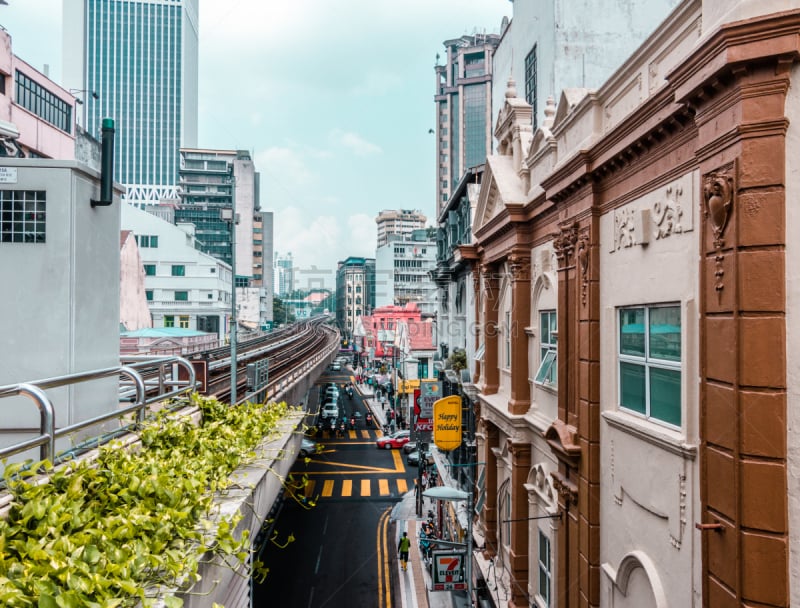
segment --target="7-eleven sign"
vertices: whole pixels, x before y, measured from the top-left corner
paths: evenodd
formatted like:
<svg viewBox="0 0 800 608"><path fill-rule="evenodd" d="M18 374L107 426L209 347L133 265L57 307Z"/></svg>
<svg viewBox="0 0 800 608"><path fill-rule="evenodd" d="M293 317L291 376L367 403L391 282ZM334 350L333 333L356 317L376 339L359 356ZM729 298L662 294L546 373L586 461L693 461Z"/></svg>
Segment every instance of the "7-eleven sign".
<svg viewBox="0 0 800 608"><path fill-rule="evenodd" d="M465 579L465 552L441 551L433 552L433 570L432 591L451 590L465 590L467 586Z"/></svg>

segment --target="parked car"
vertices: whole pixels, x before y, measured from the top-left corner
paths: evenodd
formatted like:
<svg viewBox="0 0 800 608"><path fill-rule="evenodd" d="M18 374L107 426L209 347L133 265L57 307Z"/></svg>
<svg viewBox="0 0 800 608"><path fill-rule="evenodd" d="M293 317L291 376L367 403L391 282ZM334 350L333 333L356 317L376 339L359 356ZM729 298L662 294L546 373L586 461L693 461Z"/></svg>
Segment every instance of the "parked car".
<svg viewBox="0 0 800 608"><path fill-rule="evenodd" d="M407 464L410 466L420 466L420 454L419 450L415 450L407 453ZM432 457L430 452L425 452L425 459L428 464L432 464Z"/></svg>
<svg viewBox="0 0 800 608"><path fill-rule="evenodd" d="M417 450L417 442L415 441L410 441L404 445L402 449L404 453L408 454L413 451Z"/></svg>
<svg viewBox="0 0 800 608"><path fill-rule="evenodd" d="M308 457L316 453L317 449L317 443L310 439L304 437L301 441L301 445L299 451L300 456L304 457Z"/></svg>
<svg viewBox="0 0 800 608"><path fill-rule="evenodd" d="M395 449L400 448L410 441L410 430L401 430L389 435L379 438L376 442L376 447L379 449Z"/></svg>

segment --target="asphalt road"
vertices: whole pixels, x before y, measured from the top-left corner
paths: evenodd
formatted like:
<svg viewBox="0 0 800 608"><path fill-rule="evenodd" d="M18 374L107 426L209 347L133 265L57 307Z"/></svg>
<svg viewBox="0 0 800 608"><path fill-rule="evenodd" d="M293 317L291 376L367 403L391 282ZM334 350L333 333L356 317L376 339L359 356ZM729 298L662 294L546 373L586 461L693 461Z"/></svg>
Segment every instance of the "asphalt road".
<svg viewBox="0 0 800 608"><path fill-rule="evenodd" d="M351 401L345 396L341 401L348 416L355 410L362 412L361 425L354 431L347 431L345 438L316 438L325 448L307 462L298 459L293 469L295 490L289 491L275 523L271 541L267 543L261 558L270 570L264 583L254 585L254 606L261 608L287 607L298 608L372 606L387 608L399 606L399 598L393 598L387 589L389 577L388 559L396 554L396 547L386 541L388 512L412 486L416 468L408 470L401 450L377 450L374 441L380 435L374 427L366 428L364 406L357 394ZM321 378L320 383L328 381L347 382L346 375ZM294 535L295 541L285 545L288 535Z"/></svg>

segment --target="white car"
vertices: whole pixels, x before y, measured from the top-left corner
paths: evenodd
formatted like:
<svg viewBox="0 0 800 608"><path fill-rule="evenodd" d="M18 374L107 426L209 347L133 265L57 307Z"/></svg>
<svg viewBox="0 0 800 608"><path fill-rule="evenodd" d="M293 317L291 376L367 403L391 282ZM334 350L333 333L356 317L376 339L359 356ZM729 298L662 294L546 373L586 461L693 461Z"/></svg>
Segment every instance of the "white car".
<svg viewBox="0 0 800 608"><path fill-rule="evenodd" d="M336 362L334 362L331 366L331 370L334 371L341 371L341 367L340 363Z"/></svg>
<svg viewBox="0 0 800 608"><path fill-rule="evenodd" d="M320 417L322 420L326 420L330 418L337 419L339 416L339 410L338 406L334 403L326 403L323 407L320 413Z"/></svg>

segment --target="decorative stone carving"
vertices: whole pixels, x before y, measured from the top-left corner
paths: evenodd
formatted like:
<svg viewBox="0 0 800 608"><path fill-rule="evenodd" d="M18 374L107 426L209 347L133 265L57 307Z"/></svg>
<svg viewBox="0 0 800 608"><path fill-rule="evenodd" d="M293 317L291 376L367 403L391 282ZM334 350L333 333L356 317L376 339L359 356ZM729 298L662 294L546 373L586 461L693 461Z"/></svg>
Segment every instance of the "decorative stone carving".
<svg viewBox="0 0 800 608"><path fill-rule="evenodd" d="M682 217L683 219L683 208L681 204L681 200L683 195L683 187L679 184L674 184L666 187L665 196L667 200L661 201L656 201L653 205L653 218L655 226L654 235L656 239L660 239L668 237L673 234L679 234L683 232Z"/></svg>
<svg viewBox="0 0 800 608"><path fill-rule="evenodd" d="M589 232L587 227L582 233L578 241L577 250L577 258L581 281L581 297L582 305L586 306L589 280L589 258L590 254L589 243Z"/></svg>
<svg viewBox="0 0 800 608"><path fill-rule="evenodd" d="M614 250L632 247L635 243L635 210L629 206L615 211L614 218Z"/></svg>
<svg viewBox="0 0 800 608"><path fill-rule="evenodd" d="M574 251L578 236L578 227L577 222L567 226L561 226L559 234L555 238L553 244L557 259L564 265L568 264Z"/></svg>
<svg viewBox="0 0 800 608"><path fill-rule="evenodd" d="M686 522L687 497L686 480L686 474L679 475L679 514L678 531L677 535L670 533L670 542L673 547L680 549L682 544L682 537L685 530Z"/></svg>
<svg viewBox="0 0 800 608"><path fill-rule="evenodd" d="M578 501L578 492L577 487L559 474L559 473L554 472L550 474L553 481L553 486L557 493L563 504L568 508L572 505L576 505Z"/></svg>
<svg viewBox="0 0 800 608"><path fill-rule="evenodd" d="M531 261L529 257L514 253L509 258L509 267L513 281L529 281L531 276Z"/></svg>
<svg viewBox="0 0 800 608"><path fill-rule="evenodd" d="M715 275L715 283L714 287L721 300L721 293L724 288L724 270L723 266L724 256L721 250L725 247L724 234L732 212L734 203L734 165L732 163L724 167L705 175L703 179L703 192L704 214L713 235L713 244L716 250L715 260L716 264Z"/></svg>
<svg viewBox="0 0 800 608"><path fill-rule="evenodd" d="M715 247L717 241L722 241L723 235L728 222L733 204L733 178L729 171L720 171L708 174L704 177L703 192L705 208L704 213L710 224L715 240Z"/></svg>

